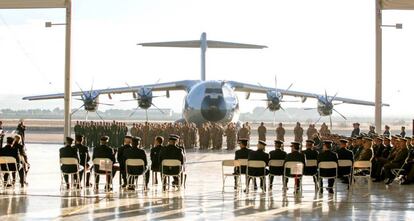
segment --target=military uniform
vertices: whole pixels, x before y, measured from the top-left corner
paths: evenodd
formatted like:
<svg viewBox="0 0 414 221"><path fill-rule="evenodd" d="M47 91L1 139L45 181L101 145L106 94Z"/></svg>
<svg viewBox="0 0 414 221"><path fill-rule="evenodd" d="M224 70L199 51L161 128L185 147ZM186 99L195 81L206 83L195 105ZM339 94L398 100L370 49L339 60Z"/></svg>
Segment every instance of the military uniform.
<svg viewBox="0 0 414 221"><path fill-rule="evenodd" d="M317 160L318 154L319 154L318 151L315 150L311 148L307 148L303 153L305 156L307 161L308 160ZM308 166L304 168L304 175L315 175L317 172L317 166L313 167L310 167Z"/></svg>
<svg viewBox="0 0 414 221"><path fill-rule="evenodd" d="M265 162L266 167L267 166L269 161L269 154L265 152L261 149L254 151L250 151L248 155L248 161L261 161ZM266 175L270 172L265 168L265 169L254 168L250 168L248 171L248 175L255 176L261 176ZM264 188L264 184L263 181L266 181L261 179L261 181L260 185L262 188L263 189ZM247 185L248 187L249 185L249 179Z"/></svg>
<svg viewBox="0 0 414 221"><path fill-rule="evenodd" d="M123 154L123 158L125 161L129 159L140 159L144 161L144 167L128 166L129 167L124 170L130 174L142 174L146 169L145 176L145 185L148 186L149 178L150 175L149 170L147 170L148 163L146 154L144 150L139 148L136 145L135 147L131 147L124 150ZM134 183L134 180L132 180L131 183Z"/></svg>
<svg viewBox="0 0 414 221"><path fill-rule="evenodd" d="M260 125L258 128L258 130L259 140L266 141L266 134L267 130L265 126L264 125Z"/></svg>
<svg viewBox="0 0 414 221"><path fill-rule="evenodd" d="M285 160L287 153L281 149L279 148L269 152L270 161L271 160ZM273 167L269 166L269 173L270 173L274 175L278 175L283 176L284 171L284 167ZM274 176L272 176L268 179L270 179L270 185L272 185ZM269 187L272 188L272 186Z"/></svg>
<svg viewBox="0 0 414 221"><path fill-rule="evenodd" d="M318 164L321 162L334 162L338 163L338 159L337 154L336 154L330 150L326 150L321 153L318 156L317 160ZM335 176L336 170L334 169L320 169L319 173L320 173L321 176ZM328 188L332 188L335 181L334 179L328 179ZM321 191L323 186L323 182L321 179L320 185Z"/></svg>
<svg viewBox="0 0 414 221"><path fill-rule="evenodd" d="M354 161L354 159L353 152L345 148L340 148L339 150L338 148L337 154L338 160L351 160L353 163ZM338 177L341 177L346 174L349 174L351 169L350 167L345 167L347 168L342 167L338 167Z"/></svg>
<svg viewBox="0 0 414 221"><path fill-rule="evenodd" d="M111 148L105 144L103 144L93 149L93 154L92 158L93 160L97 158L106 158L111 160L113 164L115 161L115 156L112 148ZM99 180L99 176L97 176L95 180L95 188L99 187L98 186ZM95 172L99 171L99 165L94 165L94 170ZM107 179L108 183L112 183L112 179L111 181L109 178L108 176ZM115 170L113 170L113 177L115 174Z"/></svg>
<svg viewBox="0 0 414 221"><path fill-rule="evenodd" d="M117 156L117 160L119 164L120 171L121 177L122 175L123 185L121 186L125 187L127 183L126 170L125 163L126 159L124 157L124 152L127 150L132 148L131 145L127 144L128 145L124 145L119 148L118 147Z"/></svg>
<svg viewBox="0 0 414 221"><path fill-rule="evenodd" d="M279 126L276 130L276 139L281 141L285 141L284 137L285 135L285 129L281 126Z"/></svg>
<svg viewBox="0 0 414 221"><path fill-rule="evenodd" d="M72 145L66 145L66 146L61 148L59 151L59 157L62 158L74 158L78 160L79 163L80 161L78 151L79 150L75 147L70 146ZM61 165L61 171L65 173L73 173L78 172L78 167L74 165ZM66 174L64 177L65 182L68 184L69 184L69 178ZM74 174L74 179L76 180L79 178L75 175Z"/></svg>

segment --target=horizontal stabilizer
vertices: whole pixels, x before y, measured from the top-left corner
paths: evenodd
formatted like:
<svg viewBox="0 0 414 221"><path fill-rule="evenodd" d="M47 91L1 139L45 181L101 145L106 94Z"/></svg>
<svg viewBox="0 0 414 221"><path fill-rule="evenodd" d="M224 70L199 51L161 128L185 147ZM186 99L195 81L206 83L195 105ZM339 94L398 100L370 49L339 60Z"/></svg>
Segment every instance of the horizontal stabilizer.
<svg viewBox="0 0 414 221"><path fill-rule="evenodd" d="M143 43L137 44L146 47L170 47L191 48L200 48L201 46L202 41L200 40L192 40L188 41L179 41L165 42ZM207 48L231 48L252 49L260 49L267 48L267 46L250 44L246 44L229 42L217 41L208 40L206 41L207 45Z"/></svg>

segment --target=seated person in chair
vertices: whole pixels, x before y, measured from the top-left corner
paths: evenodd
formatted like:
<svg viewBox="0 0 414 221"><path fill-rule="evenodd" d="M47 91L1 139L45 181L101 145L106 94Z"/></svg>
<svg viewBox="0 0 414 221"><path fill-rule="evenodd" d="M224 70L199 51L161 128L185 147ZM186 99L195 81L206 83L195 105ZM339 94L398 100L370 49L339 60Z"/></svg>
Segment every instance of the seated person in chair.
<svg viewBox="0 0 414 221"><path fill-rule="evenodd" d="M407 147L407 140L404 138L399 138L394 148L397 148L395 158L384 165L384 174L386 181L386 185L388 185L392 183L395 177L394 176L391 171L393 169L399 169L404 165L405 161L409 154L409 151Z"/></svg>
<svg viewBox="0 0 414 221"><path fill-rule="evenodd" d="M248 141L250 141L246 138L240 138L239 141L240 150L235 151L235 160L243 159L247 160L249 155L249 153L253 150L248 149ZM241 166L240 168L240 172L236 167L234 173L237 174L246 174L246 166ZM237 182L237 178L235 177L235 189L238 185ZM257 184L255 182L253 183ZM257 188L256 184L255 186Z"/></svg>
<svg viewBox="0 0 414 221"><path fill-rule="evenodd" d="M347 149L347 146L348 140L344 139L340 139L340 144L339 142L340 147L337 152L338 161L339 160L350 160L353 164L354 159L353 152ZM345 177L343 176L349 174L353 171L351 171L351 167L338 167L338 177L343 179L343 183L349 184L350 180L349 181L350 177Z"/></svg>
<svg viewBox="0 0 414 221"><path fill-rule="evenodd" d="M86 172L86 180L85 187L89 187L90 185L90 170L89 172L90 167L89 162L91 159L91 158L89 154L89 149L88 147L84 145L84 136L79 134L78 134L76 135L75 136L75 145L74 147L78 150L80 162L80 164L83 168L84 166L84 172ZM80 179L82 183L83 175L85 173L80 173Z"/></svg>
<svg viewBox="0 0 414 221"><path fill-rule="evenodd" d="M162 145L164 141L164 138L160 136L157 136L155 139L153 148L151 148L150 156L151 160L151 171L155 172L154 175L155 184L159 183L158 182L156 173L160 172L160 165L161 167L159 160L160 153L163 147Z"/></svg>
<svg viewBox="0 0 414 221"><path fill-rule="evenodd" d="M171 159L172 160L179 160L181 163L181 168L184 164L184 155L182 151L177 145L178 139L179 141L179 136L172 133L169 137L168 145L163 148L160 152L160 156L159 161L162 167L162 164L163 160ZM161 172L165 174L166 175L178 174L180 172L180 168L178 167L170 167L166 166L161 168ZM178 181L178 177L174 177L174 180L173 185L177 186L178 185L179 185ZM164 191L166 187L166 182L164 182L163 186Z"/></svg>
<svg viewBox="0 0 414 221"><path fill-rule="evenodd" d="M108 136L102 136L100 139L100 146L94 148L92 160L96 159L97 158L105 158L109 159L112 163L112 166L115 161L115 156L113 150L113 149L108 146L109 138ZM112 182L110 174L107 174L106 179L107 183L105 189L109 190L113 189L111 187ZM99 176L96 176L95 181L95 190L98 190L99 178ZM104 171L99 170L99 165L94 165L94 171L103 173ZM116 170L112 169L112 177L115 175L115 171Z"/></svg>
<svg viewBox="0 0 414 221"><path fill-rule="evenodd" d="M144 150L140 148L141 141L141 137L132 137L132 147L125 150L123 154L123 158L125 159L125 164L126 174L136 175L137 174L141 174L145 171L145 182L146 190L148 187L149 178L150 174L149 171L147 167L148 165L147 158L146 154ZM126 161L130 159L140 159L144 161L144 167L131 166L127 166ZM131 184L128 186L128 190L135 190L135 186L133 184L135 180L136 179L128 180L128 182Z"/></svg>
<svg viewBox="0 0 414 221"><path fill-rule="evenodd" d="M2 148L0 148L0 157L4 157L6 156L15 158L17 167L16 169L14 164L7 164L9 165L3 164L1 166L1 170L5 171L6 170L14 171L18 170L20 179L20 183L22 188L24 187L24 173L23 168L20 167L20 161L18 149L14 147L13 143L14 139L11 137L7 137L6 140L6 145ZM16 179L16 175L14 172L12 175L12 183L14 184ZM4 174L4 180L5 182L9 179L9 174L5 173L7 174ZM7 187L11 187L13 185L9 183L8 185L7 183Z"/></svg>
<svg viewBox="0 0 414 221"><path fill-rule="evenodd" d="M300 152L299 153L300 147L300 143L298 142L291 142L291 153L287 154L285 161L285 165L288 162L302 162L304 167L306 166L306 159L304 154ZM299 179L295 179L295 190L298 191L299 189L300 184L300 180ZM290 176L290 171L288 168L286 172L288 176L289 174ZM287 182L288 180L287 178L283 181L285 182L285 186L287 186Z"/></svg>
<svg viewBox="0 0 414 221"><path fill-rule="evenodd" d="M275 140L274 142L275 146L275 150L273 150L269 152L270 158L270 160L285 160L287 153L282 149L283 141L279 140ZM283 175L283 166L279 167L270 167L269 165L269 172L274 175L284 176ZM272 189L272 186L274 177L272 176L268 179L270 179L270 184L269 188Z"/></svg>
<svg viewBox="0 0 414 221"><path fill-rule="evenodd" d="M332 141L328 140L323 142L323 152L318 155L318 160L317 158L318 164L318 166L320 162L334 162L338 163L338 159L337 154L331 151L332 145ZM332 177L336 175L336 170L334 169L319 169L320 171L319 172L321 176L328 177ZM334 186L335 179L331 178L333 179L328 179L328 190L330 194L334 194L333 188L333 184ZM320 193L323 193L323 180L321 180L320 183Z"/></svg>
<svg viewBox="0 0 414 221"><path fill-rule="evenodd" d="M266 164L264 169L260 168L249 168L248 171L248 175L255 176L264 176L268 175L269 171L265 168L268 164L269 160L269 154L265 152L265 148L266 144L264 141L259 140L257 146L257 150L255 151L250 151L248 157L248 161L262 161ZM260 185L263 191L264 190L265 190L264 186L265 182L264 183L265 179L261 179L260 181ZM251 180L248 180L247 186L249 186L249 181Z"/></svg>
<svg viewBox="0 0 414 221"><path fill-rule="evenodd" d="M78 150L76 147L72 146L73 140L74 139L70 137L66 137L65 146L63 147L59 150L60 156L60 158L76 158L79 164L79 157ZM61 165L61 171L64 173L73 173L80 172L82 171L78 171L78 167L75 165ZM68 175L64 175L64 181L65 179L67 189L69 189L70 185L69 183L69 179ZM76 173L74 176L75 183L79 183L78 177ZM80 188L81 187L77 184L76 188Z"/></svg>

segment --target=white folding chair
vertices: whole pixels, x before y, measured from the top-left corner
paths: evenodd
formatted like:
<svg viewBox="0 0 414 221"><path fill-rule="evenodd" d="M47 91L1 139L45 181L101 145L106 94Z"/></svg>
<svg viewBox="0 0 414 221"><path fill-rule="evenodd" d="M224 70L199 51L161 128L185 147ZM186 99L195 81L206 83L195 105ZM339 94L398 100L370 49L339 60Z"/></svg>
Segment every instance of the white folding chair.
<svg viewBox="0 0 414 221"><path fill-rule="evenodd" d="M337 184L336 186L336 181L338 174L338 166L337 162L333 161L325 161L323 162L319 162L318 167L318 181L317 183L318 187L318 191L320 191L322 187L321 188L320 182L323 182L323 179L334 179L334 186L331 188L335 188L335 192L336 194L336 190ZM328 170L335 170L335 175L331 176L322 176L321 173L321 169ZM329 188L331 187L326 187Z"/></svg>
<svg viewBox="0 0 414 221"><path fill-rule="evenodd" d="M371 175L372 165L371 161L355 161L353 165L353 176L352 182L353 180L352 187L352 188L356 187L355 184L357 183L357 179L360 180L367 180L368 186L368 190L370 190L371 184L370 179L371 181Z"/></svg>
<svg viewBox="0 0 414 221"><path fill-rule="evenodd" d="M338 160L338 171L342 168L349 168L349 173L347 174L342 174L343 177L347 177L349 182L348 183L348 189L349 189L352 182L353 176L352 178L353 172L353 164L352 160Z"/></svg>
<svg viewBox="0 0 414 221"><path fill-rule="evenodd" d="M244 178L245 184L246 186L246 182L247 178L246 173L242 173L241 171L243 166L244 167L245 167L247 171L247 164L248 160L246 159L238 159L238 160L240 164L240 176L243 176L244 174ZM242 188L242 183L241 186Z"/></svg>
<svg viewBox="0 0 414 221"><path fill-rule="evenodd" d="M236 180L237 185L236 186L236 187L239 191L241 186L240 166L240 162L237 160L223 160L222 163L222 192L224 192L225 187L232 187L230 186L225 186L225 182L227 177L234 177ZM231 170L226 170L226 168L232 169L232 172L229 171Z"/></svg>
<svg viewBox="0 0 414 221"><path fill-rule="evenodd" d="M108 191L110 190L113 180L113 162L108 158L95 158L94 160L93 158L94 170L94 176L95 180L96 180L98 176L104 176L105 178L105 182L107 182L107 176L111 177L110 178L109 183L106 184L106 188L104 188ZM99 185L100 184L95 182L97 186L94 188L98 188ZM99 169L99 170L97 169L98 167Z"/></svg>
<svg viewBox="0 0 414 221"><path fill-rule="evenodd" d="M298 161L290 161L284 163L284 168L283 183L283 187L285 191L287 188L286 184L287 185L285 180L289 178L297 180L295 179L297 179L300 184L299 187L299 192L302 193L302 180L304 165L302 162ZM289 173L286 171L289 170ZM296 193L296 188L295 191Z"/></svg>
<svg viewBox="0 0 414 221"><path fill-rule="evenodd" d="M70 189L80 186L80 172L82 171L83 167L80 166L77 158L67 157L62 157L64 158L60 158L60 163L61 167L64 166L72 166L76 167L76 171L70 172L63 172L61 169L61 191L66 184L64 177L67 176L68 176L69 188Z"/></svg>
<svg viewBox="0 0 414 221"><path fill-rule="evenodd" d="M145 175L148 169L148 168L145 167L145 163L144 160L140 159L127 159L125 163L126 167L127 185L129 186L134 184L137 188L138 187L139 176L143 176L143 191L145 191L147 190L146 183L146 177ZM142 172L140 173L129 173L135 168L142 168ZM130 181L134 180L133 181L133 182Z"/></svg>
<svg viewBox="0 0 414 221"><path fill-rule="evenodd" d="M268 164L269 168L269 175L268 173L269 179L269 187L270 189L273 185L277 185L272 183L271 182L272 177L281 176L283 179L283 170L284 164L284 160L270 160ZM282 173L282 174L276 174L272 173L273 168L274 169L281 169ZM283 183L283 180L282 181Z"/></svg>
<svg viewBox="0 0 414 221"><path fill-rule="evenodd" d="M6 188L9 184L13 189L15 186L15 182L16 182L19 175L18 170L16 159L13 157L7 156L4 156L0 157L0 175L2 178L3 179L4 175L8 174L7 180L3 180L3 184L3 188ZM16 178L16 180L13 180L13 174L15 174ZM10 167L10 165L15 165L12 167Z"/></svg>
<svg viewBox="0 0 414 221"><path fill-rule="evenodd" d="M394 176L394 180L392 181L396 181L399 184L401 184L401 181L400 176L401 172L404 172L404 168L408 162L410 155L408 155L405 160L403 164L400 168L397 168L391 169L391 172Z"/></svg>
<svg viewBox="0 0 414 221"><path fill-rule="evenodd" d="M252 160L248 160L247 164L246 173L246 178L247 176L246 183L246 193L250 192L249 191L249 183L250 179L260 178L263 184L263 191L266 192L266 162L262 161ZM250 175L249 173L249 169L253 171L254 169L263 170L263 175Z"/></svg>
<svg viewBox="0 0 414 221"><path fill-rule="evenodd" d="M312 177L314 181L315 189L319 188L318 187L316 181L317 183L317 175L318 177L317 169L318 165L317 164L317 160L315 159L310 159L308 160L307 158L305 168L306 171L306 168L316 168L316 170L315 174L304 174L304 176L312 176Z"/></svg>
<svg viewBox="0 0 414 221"><path fill-rule="evenodd" d="M179 191L182 183L181 180L181 176L183 171L183 167L180 160L168 159L166 159L161 162L161 173L162 175L161 180L163 187L164 192L167 189L165 188L167 185L167 188L169 184L168 183L165 187L164 185L166 180L166 178L173 177L173 178L176 177L178 178L178 189ZM172 173L166 174L165 171L165 167L169 167L171 168L176 167L178 168L177 173Z"/></svg>

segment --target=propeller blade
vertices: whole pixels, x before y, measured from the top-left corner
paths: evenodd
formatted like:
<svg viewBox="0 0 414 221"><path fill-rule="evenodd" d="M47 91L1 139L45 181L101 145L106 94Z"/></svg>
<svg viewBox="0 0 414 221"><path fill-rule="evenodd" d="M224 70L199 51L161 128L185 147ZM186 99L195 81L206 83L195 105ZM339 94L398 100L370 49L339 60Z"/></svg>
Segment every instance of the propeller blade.
<svg viewBox="0 0 414 221"><path fill-rule="evenodd" d="M84 92L78 83L79 82L75 82L78 87L80 90L83 96L85 96L85 93ZM83 100L83 99L82 98L82 100Z"/></svg>
<svg viewBox="0 0 414 221"><path fill-rule="evenodd" d="M321 115L319 118L315 123L316 124L319 122L322 117Z"/></svg>
<svg viewBox="0 0 414 221"><path fill-rule="evenodd" d="M266 107L263 111L262 114L264 114L269 108L270 107Z"/></svg>
<svg viewBox="0 0 414 221"><path fill-rule="evenodd" d="M82 105L71 113L71 115L75 114L75 113L85 106L85 104Z"/></svg>
<svg viewBox="0 0 414 221"><path fill-rule="evenodd" d="M267 99L250 99L250 101L270 101Z"/></svg>
<svg viewBox="0 0 414 221"><path fill-rule="evenodd" d="M282 107L279 108L281 109L285 112L287 111Z"/></svg>
<svg viewBox="0 0 414 221"><path fill-rule="evenodd" d="M318 108L304 108L304 110L313 110Z"/></svg>
<svg viewBox="0 0 414 221"><path fill-rule="evenodd" d="M325 90L325 100L328 101L328 97L326 89Z"/></svg>
<svg viewBox="0 0 414 221"><path fill-rule="evenodd" d="M335 99L338 94L337 92L331 99L330 102L331 102Z"/></svg>
<svg viewBox="0 0 414 221"><path fill-rule="evenodd" d="M137 99L136 99L129 99L125 100L119 100L122 102L137 101Z"/></svg>
<svg viewBox="0 0 414 221"><path fill-rule="evenodd" d="M85 101L83 99L79 98L75 98L74 100Z"/></svg>
<svg viewBox="0 0 414 221"><path fill-rule="evenodd" d="M291 90L290 89L293 85L293 83L289 84L291 85L285 90L287 91Z"/></svg>
<svg viewBox="0 0 414 221"><path fill-rule="evenodd" d="M245 98L247 101L250 97L250 92L247 92Z"/></svg>
<svg viewBox="0 0 414 221"><path fill-rule="evenodd" d="M114 104L104 103L97 102L97 104L101 105L114 106Z"/></svg>
<svg viewBox="0 0 414 221"><path fill-rule="evenodd" d="M342 114L335 109L333 109L336 113L340 115L343 119L347 120L347 118Z"/></svg>
<svg viewBox="0 0 414 221"><path fill-rule="evenodd" d="M331 115L329 116L330 122L330 128L332 131L332 119Z"/></svg>
<svg viewBox="0 0 414 221"><path fill-rule="evenodd" d="M148 123L148 110L146 109L145 108L146 120Z"/></svg>
<svg viewBox="0 0 414 221"><path fill-rule="evenodd" d="M275 75L275 90L277 90L277 75Z"/></svg>
<svg viewBox="0 0 414 221"><path fill-rule="evenodd" d="M292 101L294 100L290 101L283 100L280 102L293 102L291 103L297 102L301 102L299 101Z"/></svg>
<svg viewBox="0 0 414 221"><path fill-rule="evenodd" d="M332 105L335 105L333 106L344 104L342 103L336 103Z"/></svg>
<svg viewBox="0 0 414 221"><path fill-rule="evenodd" d="M151 103L152 107L153 105L157 110L158 108L158 112L159 111L163 114L167 114L164 112L159 108L155 105L153 104L155 103Z"/></svg>
<svg viewBox="0 0 414 221"><path fill-rule="evenodd" d="M105 121L99 113L100 112L96 111L97 116L103 121Z"/></svg>
<svg viewBox="0 0 414 221"><path fill-rule="evenodd" d="M134 110L129 116L130 117L132 117L139 108L139 106L137 106Z"/></svg>
<svg viewBox="0 0 414 221"><path fill-rule="evenodd" d="M89 92L89 95L92 96L93 87L94 83L94 78L92 81L91 88Z"/></svg>
<svg viewBox="0 0 414 221"><path fill-rule="evenodd" d="M87 111L85 117L86 122L88 119L89 111Z"/></svg>

